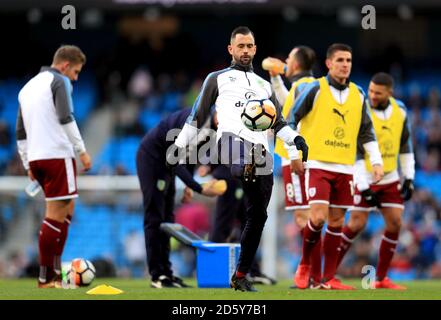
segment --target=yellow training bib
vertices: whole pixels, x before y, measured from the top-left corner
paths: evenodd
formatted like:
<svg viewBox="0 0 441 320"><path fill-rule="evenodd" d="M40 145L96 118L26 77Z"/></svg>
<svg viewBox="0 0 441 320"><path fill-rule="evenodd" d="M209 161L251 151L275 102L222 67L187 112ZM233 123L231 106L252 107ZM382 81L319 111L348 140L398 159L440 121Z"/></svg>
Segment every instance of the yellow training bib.
<svg viewBox="0 0 441 320"><path fill-rule="evenodd" d="M295 91L299 84L304 83L310 83L316 80L314 77L303 77L293 83L291 88L286 99L282 109L282 115L286 120L294 104L295 100ZM289 159L287 150L286 149L284 145L284 141L277 137L276 141L275 150L274 148L275 153L284 158Z"/></svg>
<svg viewBox="0 0 441 320"><path fill-rule="evenodd" d="M400 148L401 140L405 117L401 111L399 106L394 98L390 98L390 103L392 107L392 112L390 117L386 120L380 119L371 109L371 116L375 133L376 135L383 161L384 170L385 174L391 172L397 169L398 157ZM366 167L369 172L372 172L372 167L370 163L368 155L366 153L365 158Z"/></svg>
<svg viewBox="0 0 441 320"><path fill-rule="evenodd" d="M351 165L355 164L357 145L357 139L360 127L362 114L362 101L359 90L355 84L351 82L349 85L349 93L345 103L341 104L336 101L332 95L330 87L326 78L319 78L320 90L312 109L301 121L300 134L305 138L309 148L309 159L312 160Z"/></svg>

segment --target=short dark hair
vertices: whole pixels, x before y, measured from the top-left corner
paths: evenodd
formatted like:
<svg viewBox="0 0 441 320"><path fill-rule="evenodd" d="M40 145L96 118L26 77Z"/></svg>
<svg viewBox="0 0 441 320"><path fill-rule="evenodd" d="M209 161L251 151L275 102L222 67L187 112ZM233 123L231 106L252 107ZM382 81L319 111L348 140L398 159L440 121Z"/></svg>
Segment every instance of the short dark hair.
<svg viewBox="0 0 441 320"><path fill-rule="evenodd" d="M80 62L83 66L86 62L86 57L85 55L80 48L74 45L63 45L59 48L58 48L54 55L53 59L53 63L57 64L58 63L62 62L67 61L74 64L79 64Z"/></svg>
<svg viewBox="0 0 441 320"><path fill-rule="evenodd" d="M351 53L352 55L352 49L349 45L341 43L334 43L328 47L326 57L328 59L332 57L336 51L346 51Z"/></svg>
<svg viewBox="0 0 441 320"><path fill-rule="evenodd" d="M387 87L389 88L393 88L394 84L394 82L393 77L389 74L384 72L381 72L374 74L371 80L374 83L378 85L382 85Z"/></svg>
<svg viewBox="0 0 441 320"><path fill-rule="evenodd" d="M232 41L236 36L238 34L246 35L251 34L255 40L254 33L246 26L240 26L238 27L237 27L232 31L230 41Z"/></svg>
<svg viewBox="0 0 441 320"><path fill-rule="evenodd" d="M307 46L297 46L294 48L298 50L296 51L295 55L295 58L299 66L302 71L307 71L311 70L315 62L316 56L314 50Z"/></svg>

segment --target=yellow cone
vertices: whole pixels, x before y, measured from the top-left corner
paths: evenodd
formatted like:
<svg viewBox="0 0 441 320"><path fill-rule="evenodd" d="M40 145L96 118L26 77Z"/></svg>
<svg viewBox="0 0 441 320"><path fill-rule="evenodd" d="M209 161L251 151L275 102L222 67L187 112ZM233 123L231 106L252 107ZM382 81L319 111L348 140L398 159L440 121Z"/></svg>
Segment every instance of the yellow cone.
<svg viewBox="0 0 441 320"><path fill-rule="evenodd" d="M115 288L111 286L105 285L100 285L86 292L87 294L94 295L115 295L123 293L123 291L119 289Z"/></svg>

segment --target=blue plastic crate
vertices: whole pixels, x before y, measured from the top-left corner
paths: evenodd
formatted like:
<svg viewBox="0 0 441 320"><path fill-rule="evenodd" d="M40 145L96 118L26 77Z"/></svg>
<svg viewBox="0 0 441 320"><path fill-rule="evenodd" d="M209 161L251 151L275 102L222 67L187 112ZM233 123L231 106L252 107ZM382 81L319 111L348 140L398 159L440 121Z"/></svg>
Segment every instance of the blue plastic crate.
<svg viewBox="0 0 441 320"><path fill-rule="evenodd" d="M201 241L192 245L197 248L197 256L196 271L198 287L201 288L230 288L230 280L234 272L235 272L239 257L240 251L240 244L228 243L215 243Z"/></svg>

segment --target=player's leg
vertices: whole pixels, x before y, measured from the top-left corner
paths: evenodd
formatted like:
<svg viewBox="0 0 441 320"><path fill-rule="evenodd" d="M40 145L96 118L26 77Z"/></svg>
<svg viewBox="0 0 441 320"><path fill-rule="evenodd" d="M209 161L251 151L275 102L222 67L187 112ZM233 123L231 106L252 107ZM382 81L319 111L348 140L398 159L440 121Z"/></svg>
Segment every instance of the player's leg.
<svg viewBox="0 0 441 320"><path fill-rule="evenodd" d="M323 288L327 289L346 290L354 289L353 287L342 284L339 280L335 279L335 275L337 266L338 250L341 240L341 232L344 220L346 209L336 207L330 209L330 213L323 243L324 261Z"/></svg>
<svg viewBox="0 0 441 320"><path fill-rule="evenodd" d="M364 229L367 223L369 211L362 211L354 209L350 211L350 217L347 224L343 227L341 235L341 239L340 244L338 249L337 268L339 267L345 255L350 248L357 235Z"/></svg>
<svg viewBox="0 0 441 320"><path fill-rule="evenodd" d="M257 255L258 251L257 251L249 270L247 277L248 280L254 284L273 285L277 283L276 279L274 279L261 272L261 267L258 261ZM245 199L241 202L240 211L237 212L237 217L240 222L240 226L241 226L240 230L242 235L245 228L247 220L246 212Z"/></svg>
<svg viewBox="0 0 441 320"><path fill-rule="evenodd" d="M45 217L41 226L39 234L40 275L39 276L38 287L42 288L61 287L61 263L60 258L62 250L61 245L65 239L64 226L64 222L70 211L72 199L78 196L76 187L75 170L75 162L70 159L53 159L33 161L30 162L30 168L34 176L42 187L45 195L46 203Z"/></svg>
<svg viewBox="0 0 441 320"><path fill-rule="evenodd" d="M354 287L342 284L339 280L335 279L335 275L337 266L338 254L338 250L341 240L341 234L347 209L352 206L353 202L352 191L352 182L353 178L351 174L334 173L332 180L332 185L330 211L327 227L323 243L324 261L323 288L339 290L350 290L355 289Z"/></svg>
<svg viewBox="0 0 441 320"><path fill-rule="evenodd" d="M338 250L339 254L337 262L337 268L338 268L346 253L348 251L357 235L364 229L367 223L368 217L369 212L376 209L375 207L370 207L369 205L362 196L360 192L356 186L354 190L353 203L353 207L350 208L350 217L347 225L343 227L341 240L340 245ZM371 186L371 188L375 188L375 186Z"/></svg>
<svg viewBox="0 0 441 320"><path fill-rule="evenodd" d="M303 237L304 228L306 227L309 217L309 206L305 190L305 175L299 176L291 172L290 160L282 158L282 176L284 185L285 197L285 210L293 213L293 219L295 224L298 228L300 236ZM314 277L319 279L318 282L320 282L321 276L321 263L317 264L316 261L321 260L320 253L320 249L318 250L314 250L313 257L311 263L311 273ZM320 248L321 244L318 244L316 248ZM295 285L291 288L295 288Z"/></svg>
<svg viewBox="0 0 441 320"><path fill-rule="evenodd" d="M313 251L320 242L322 228L328 216L329 206L329 200L331 188L327 177L330 173L324 170L312 169L308 169L305 175L305 188L307 192L310 208L310 213L308 221L302 235L303 236L302 257L294 278L295 285L301 289L308 288L311 268L311 259Z"/></svg>
<svg viewBox="0 0 441 320"><path fill-rule="evenodd" d="M383 215L385 223L385 231L381 243L379 251L379 257L376 272L377 280L375 284L376 288L383 288L399 290L405 290L407 287L395 284L387 277L387 273L398 243L398 239L402 221L403 207L382 207L381 211Z"/></svg>
<svg viewBox="0 0 441 320"><path fill-rule="evenodd" d="M318 289L321 287L322 271L322 243L321 237L317 240L317 244L314 247L311 254L310 263L311 267L310 272L310 283L309 288L314 289ZM298 227L300 231L300 234L303 238L303 233L307 225L309 217L309 209L295 209L293 214L295 223Z"/></svg>
<svg viewBox="0 0 441 320"><path fill-rule="evenodd" d="M74 212L75 204L75 198L71 198L67 210L67 214L63 222L61 236L59 244L55 253L54 263L54 267L57 274L59 274L59 278L61 279L61 259L64 249L65 245L68 235L68 230L71 223ZM72 166L74 171L75 183L75 187L77 183L76 178L77 175L75 159L72 159Z"/></svg>
<svg viewBox="0 0 441 320"><path fill-rule="evenodd" d="M174 275L172 269L172 265L170 261L170 237L166 232L161 231L160 235L161 251L161 262L162 270L161 274L167 276L171 281L173 285L178 288L186 288L190 286L185 283L182 279ZM174 181L174 177L170 177L171 179L169 182L165 192L165 206L164 211L163 222L173 223L175 220L174 209L175 199L175 195L176 191Z"/></svg>
<svg viewBox="0 0 441 320"><path fill-rule="evenodd" d="M228 167L223 165L219 165L212 174L216 179L224 179L227 183L227 191L222 195L217 197L216 202L212 231L210 233L209 241L218 242L226 242L232 231L234 220L238 215L243 199L243 192L242 185L239 179L233 178Z"/></svg>
<svg viewBox="0 0 441 320"><path fill-rule="evenodd" d="M39 280L39 288L54 287L61 287L61 269L60 248L60 244L63 238L64 221L69 209L71 200L62 200L46 201L46 213L39 234L40 271Z"/></svg>
<svg viewBox="0 0 441 320"><path fill-rule="evenodd" d="M147 263L151 279L151 286L155 288L174 287L171 281L167 276L162 274L161 256L161 234L160 225L163 221L165 206L164 194L167 186L165 167L162 167L152 161L144 150L140 148L137 153L136 163L137 167L137 174L140 184L143 197L144 223L144 230L146 250Z"/></svg>
<svg viewBox="0 0 441 320"><path fill-rule="evenodd" d="M294 210L294 218L297 225L300 229L302 234L303 234L309 218L310 213L309 208L308 198L306 192L305 174L300 176L293 173L292 176L292 182L294 194L294 199L295 203ZM320 237L317 243L314 247L311 256L310 260L311 264L310 277L310 289L318 289L321 287L322 271L322 242Z"/></svg>
<svg viewBox="0 0 441 320"><path fill-rule="evenodd" d="M306 227L309 217L309 209L296 209L293 211L293 215L295 223L300 230L302 230Z"/></svg>
<svg viewBox="0 0 441 320"><path fill-rule="evenodd" d="M237 269L239 273L246 275L249 271L259 245L262 233L267 217L267 206L268 206L272 191L273 179L272 175L268 175L264 176L259 176L256 181L257 182L244 183L244 187L246 208L246 223L241 238L241 252Z"/></svg>
<svg viewBox="0 0 441 320"><path fill-rule="evenodd" d="M167 185L164 191L164 209L162 212L163 216L161 218L161 222L173 223L175 220L174 211L174 207L176 190L174 181L174 177L166 177ZM173 275L170 259L170 236L166 233L161 231L160 233L161 255L160 260L161 258L162 273L172 279Z"/></svg>
<svg viewBox="0 0 441 320"><path fill-rule="evenodd" d="M254 260L261 238L262 233L267 217L267 208L272 192L273 178L272 174L268 175L257 176L255 182L248 181L243 184L245 194L246 214L246 223L241 238L241 250L236 273L232 280L232 284L233 288L245 291L255 291L255 289L244 283L244 287L240 286L240 283L234 283L238 280L244 282L243 280L249 271Z"/></svg>

